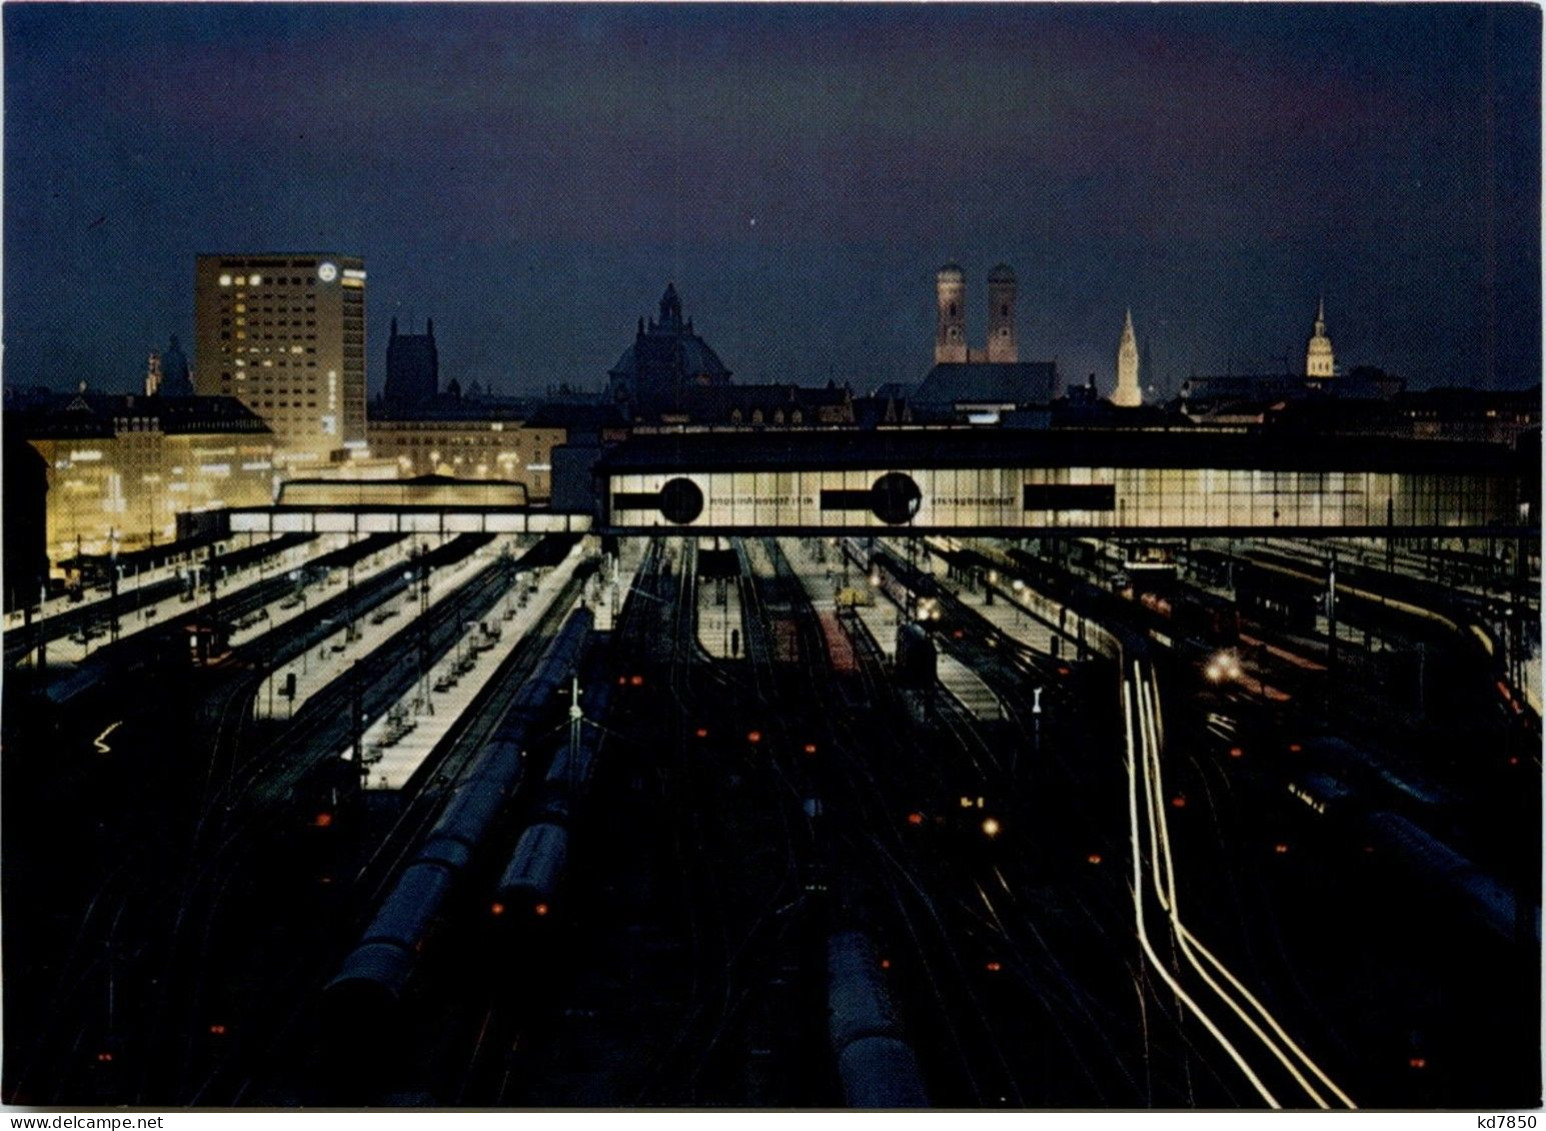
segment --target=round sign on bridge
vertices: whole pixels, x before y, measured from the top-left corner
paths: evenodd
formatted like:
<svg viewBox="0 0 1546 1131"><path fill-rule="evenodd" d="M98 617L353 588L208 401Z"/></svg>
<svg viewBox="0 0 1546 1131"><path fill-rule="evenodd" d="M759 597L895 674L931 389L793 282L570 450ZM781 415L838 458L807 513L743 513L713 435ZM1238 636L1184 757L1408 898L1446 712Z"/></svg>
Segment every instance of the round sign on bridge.
<svg viewBox="0 0 1546 1131"><path fill-rule="evenodd" d="M917 514L921 504L922 494L918 484L909 476L903 473L891 472L879 477L870 489L870 509L877 518L889 525L900 525L911 521Z"/></svg>
<svg viewBox="0 0 1546 1131"><path fill-rule="evenodd" d="M704 498L701 488L691 480L679 477L670 480L664 484L659 493L659 511L667 521L679 525L690 524L702 514Z"/></svg>

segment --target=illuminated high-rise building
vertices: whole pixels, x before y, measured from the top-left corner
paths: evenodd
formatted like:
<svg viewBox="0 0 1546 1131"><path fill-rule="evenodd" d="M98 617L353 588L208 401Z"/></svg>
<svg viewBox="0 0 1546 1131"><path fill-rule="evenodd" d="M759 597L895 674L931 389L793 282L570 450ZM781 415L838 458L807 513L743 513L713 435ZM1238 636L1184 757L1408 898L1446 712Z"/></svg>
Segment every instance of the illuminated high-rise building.
<svg viewBox="0 0 1546 1131"><path fill-rule="evenodd" d="M332 254L205 254L197 260L195 294L195 388L200 395L233 395L260 416L274 432L277 465L294 469L339 458L343 450L365 447L365 272L361 258Z"/></svg>

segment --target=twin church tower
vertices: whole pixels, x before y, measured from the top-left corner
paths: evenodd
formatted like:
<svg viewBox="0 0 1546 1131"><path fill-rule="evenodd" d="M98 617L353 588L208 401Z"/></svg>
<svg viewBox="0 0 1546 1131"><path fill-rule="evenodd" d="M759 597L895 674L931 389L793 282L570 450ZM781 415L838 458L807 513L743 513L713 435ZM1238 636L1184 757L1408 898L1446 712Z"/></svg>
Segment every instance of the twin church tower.
<svg viewBox="0 0 1546 1131"><path fill-rule="evenodd" d="M935 352L935 364L956 363L1015 363L1019 360L1015 326L1016 276L1009 266L1000 263L988 275L989 306L987 350L972 350L967 346L965 327L965 274L958 265L952 263L940 268L937 277L937 299L938 307Z"/></svg>

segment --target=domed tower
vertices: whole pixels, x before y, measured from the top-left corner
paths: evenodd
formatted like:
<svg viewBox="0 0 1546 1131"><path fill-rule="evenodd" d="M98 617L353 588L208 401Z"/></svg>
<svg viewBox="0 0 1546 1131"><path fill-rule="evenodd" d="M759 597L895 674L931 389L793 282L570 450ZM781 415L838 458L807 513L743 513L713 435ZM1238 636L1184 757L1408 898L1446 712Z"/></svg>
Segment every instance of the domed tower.
<svg viewBox="0 0 1546 1131"><path fill-rule="evenodd" d="M1142 395L1138 379L1139 367L1139 353L1130 308L1127 312L1117 356L1117 386L1110 400L1113 405L1126 408L1142 406Z"/></svg>
<svg viewBox="0 0 1546 1131"><path fill-rule="evenodd" d="M964 274L959 266L952 263L940 268L937 277L937 292L938 310L935 355L935 363L964 363L967 359L964 305Z"/></svg>
<svg viewBox="0 0 1546 1131"><path fill-rule="evenodd" d="M1320 302L1312 336L1308 341L1306 360L1306 378L1330 378L1334 376L1334 355L1332 345L1326 331L1324 312L1324 297Z"/></svg>
<svg viewBox="0 0 1546 1131"><path fill-rule="evenodd" d="M989 312L988 321L987 360L991 362L1014 363L1019 362L1015 327L1016 279L1013 269L1002 263L992 269L988 277Z"/></svg>

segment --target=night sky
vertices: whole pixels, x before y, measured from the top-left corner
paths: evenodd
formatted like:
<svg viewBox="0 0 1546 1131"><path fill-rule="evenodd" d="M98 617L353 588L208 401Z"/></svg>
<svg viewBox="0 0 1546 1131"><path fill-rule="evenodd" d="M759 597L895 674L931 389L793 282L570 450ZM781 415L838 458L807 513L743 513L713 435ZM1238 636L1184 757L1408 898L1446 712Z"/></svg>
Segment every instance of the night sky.
<svg viewBox="0 0 1546 1131"><path fill-rule="evenodd" d="M1021 359L1056 359L1067 381L1094 371L1109 389L1125 306L1165 388L1192 373L1298 370L1321 292L1339 365L1377 364L1421 386L1525 387L1540 381L1540 10L1525 5L955 6L5 5L4 374L6 383L132 389L170 333L192 342L194 255L206 251L334 250L367 260L370 387L382 383L388 317L436 320L442 375L518 393L565 382L596 389L668 282L738 380L848 381L857 389L921 377L932 360L934 270L953 259L967 271L970 343L983 344L986 272L1002 259L1019 272Z"/></svg>

